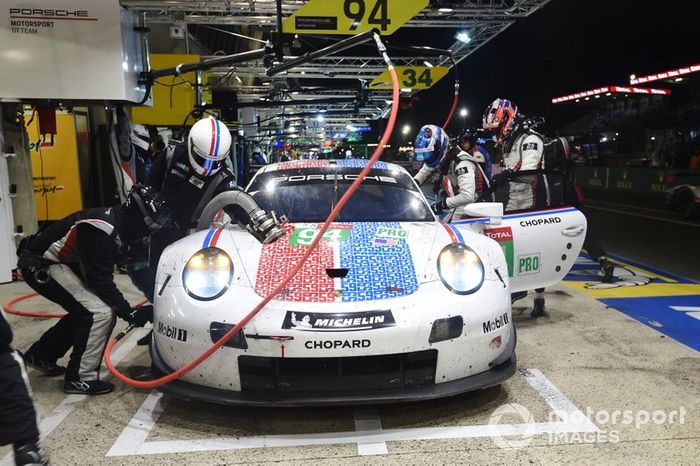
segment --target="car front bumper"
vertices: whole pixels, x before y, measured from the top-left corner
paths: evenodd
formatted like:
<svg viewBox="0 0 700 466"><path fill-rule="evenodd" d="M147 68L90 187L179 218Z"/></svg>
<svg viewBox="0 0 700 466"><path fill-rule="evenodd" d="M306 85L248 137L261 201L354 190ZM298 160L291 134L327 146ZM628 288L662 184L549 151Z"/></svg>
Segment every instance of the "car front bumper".
<svg viewBox="0 0 700 466"><path fill-rule="evenodd" d="M217 404L268 407L335 406L378 404L386 404L421 401L448 397L497 385L511 377L515 373L516 365L515 349L516 345L515 330L512 326L512 336L505 351L496 359L488 370L462 378L445 382L415 387L376 390L320 392L240 391L227 390L199 385L181 380L177 380L159 387L160 391L181 399L203 401ZM153 376L158 377L174 372L159 356L156 344L152 341L150 348Z"/></svg>

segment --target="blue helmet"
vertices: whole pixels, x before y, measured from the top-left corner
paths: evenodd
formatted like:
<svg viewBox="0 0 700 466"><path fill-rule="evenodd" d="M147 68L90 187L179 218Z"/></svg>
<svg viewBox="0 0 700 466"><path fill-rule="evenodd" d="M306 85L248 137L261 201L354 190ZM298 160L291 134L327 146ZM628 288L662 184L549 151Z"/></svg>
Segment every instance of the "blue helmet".
<svg viewBox="0 0 700 466"><path fill-rule="evenodd" d="M447 134L441 127L434 125L426 125L421 128L416 137L414 149L417 161L422 162L432 168L436 169L447 152L449 147L449 138Z"/></svg>

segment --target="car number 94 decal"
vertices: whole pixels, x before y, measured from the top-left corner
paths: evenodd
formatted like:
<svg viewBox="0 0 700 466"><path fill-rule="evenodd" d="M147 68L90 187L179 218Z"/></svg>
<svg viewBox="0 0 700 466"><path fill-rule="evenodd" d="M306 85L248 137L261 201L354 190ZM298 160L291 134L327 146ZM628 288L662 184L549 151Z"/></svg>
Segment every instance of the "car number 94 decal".
<svg viewBox="0 0 700 466"><path fill-rule="evenodd" d="M289 240L289 245L306 246L311 245L320 230L321 229L313 225L312 227L296 227ZM321 240L324 241L344 241L348 239L351 230L351 226L334 226L329 228L324 234Z"/></svg>

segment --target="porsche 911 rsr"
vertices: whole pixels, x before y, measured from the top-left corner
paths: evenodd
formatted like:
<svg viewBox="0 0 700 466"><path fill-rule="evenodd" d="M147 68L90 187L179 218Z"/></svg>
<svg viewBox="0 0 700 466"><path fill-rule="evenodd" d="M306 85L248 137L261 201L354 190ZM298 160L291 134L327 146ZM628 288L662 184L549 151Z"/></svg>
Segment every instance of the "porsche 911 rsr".
<svg viewBox="0 0 700 466"><path fill-rule="evenodd" d="M278 406L400 402L444 397L498 384L514 374L516 335L511 314L510 293L555 284L570 270L582 246L586 227L585 216L571 208L502 216L502 204L477 204L472 209L478 217L446 225L434 217L421 191L403 167L379 161L352 196L299 273L253 320L211 357L182 378L161 389L179 397L233 404ZM323 161L309 160L264 166L246 188L262 208L284 218L284 237L263 245L237 224L223 225L190 235L169 247L162 256L157 275L152 359L155 376L168 373L189 363L241 320L295 266L337 202L367 162L355 160Z"/></svg>

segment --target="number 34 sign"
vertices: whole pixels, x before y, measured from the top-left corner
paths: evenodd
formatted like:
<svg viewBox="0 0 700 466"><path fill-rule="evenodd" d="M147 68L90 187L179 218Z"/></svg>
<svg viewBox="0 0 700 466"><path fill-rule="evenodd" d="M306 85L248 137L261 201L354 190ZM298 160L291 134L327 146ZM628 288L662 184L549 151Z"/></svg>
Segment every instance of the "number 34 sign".
<svg viewBox="0 0 700 466"><path fill-rule="evenodd" d="M403 66L397 66L396 70L401 88L418 89L427 89L431 87L446 75L449 71L449 67ZM387 70L373 80L369 85L369 89L381 89L391 87L391 76L389 71Z"/></svg>
<svg viewBox="0 0 700 466"><path fill-rule="evenodd" d="M367 31L376 28L384 35L390 35L412 18L419 12L428 6L429 0L310 0L295 12L283 21L283 33L315 33L351 35Z"/></svg>

